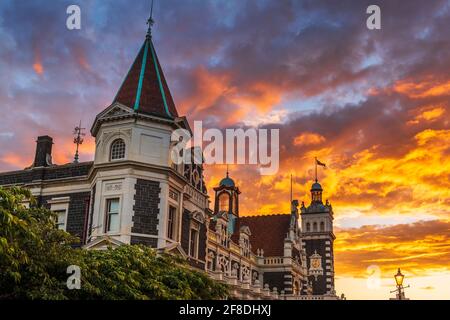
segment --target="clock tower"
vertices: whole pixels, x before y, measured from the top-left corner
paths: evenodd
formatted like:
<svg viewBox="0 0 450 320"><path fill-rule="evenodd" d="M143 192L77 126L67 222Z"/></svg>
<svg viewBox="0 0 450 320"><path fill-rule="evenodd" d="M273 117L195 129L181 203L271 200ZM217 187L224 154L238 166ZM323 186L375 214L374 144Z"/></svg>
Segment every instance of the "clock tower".
<svg viewBox="0 0 450 320"><path fill-rule="evenodd" d="M333 212L331 204L327 200L324 205L322 198L323 189L316 179L311 188L311 202L309 206L305 207L304 203L302 203L301 211L303 248L305 248L307 260L308 280L312 287L312 295L335 295L334 288L334 261L333 244L335 237L333 230Z"/></svg>

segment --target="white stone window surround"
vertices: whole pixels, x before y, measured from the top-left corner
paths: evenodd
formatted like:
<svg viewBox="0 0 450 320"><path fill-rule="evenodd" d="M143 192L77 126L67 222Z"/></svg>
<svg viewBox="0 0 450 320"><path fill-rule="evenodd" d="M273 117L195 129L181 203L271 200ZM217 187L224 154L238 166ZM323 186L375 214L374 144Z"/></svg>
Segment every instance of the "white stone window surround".
<svg viewBox="0 0 450 320"><path fill-rule="evenodd" d="M171 203L168 207L167 216L166 214L167 219L166 230L166 239L172 242L177 242L179 238L179 218L180 216L178 207L172 204ZM174 214L173 221L169 225L169 221L171 209L172 207L174 210ZM169 227L171 227L171 231L172 235L169 234Z"/></svg>
<svg viewBox="0 0 450 320"><path fill-rule="evenodd" d="M200 227L199 223L195 221L191 221L190 223L189 234L189 243L188 252L189 256L195 259L198 259L199 247L199 241ZM195 230L196 232L195 237L196 235L196 238L194 242L195 247L193 251L194 251L194 255L191 255L192 235L192 230Z"/></svg>
<svg viewBox="0 0 450 320"><path fill-rule="evenodd" d="M167 219L165 234L165 238L169 241L174 242L178 242L180 238L181 230L182 219L183 213L183 209L180 203L182 197L182 193L176 189L173 188L169 186L168 193L169 196L167 197L168 201L167 211L166 215ZM175 232L174 239L170 239L167 235L168 227L168 220L170 207L174 207L176 209L175 212L174 231L173 229L174 234ZM174 193L177 194L177 200L176 200L170 196L170 193Z"/></svg>
<svg viewBox="0 0 450 320"><path fill-rule="evenodd" d="M120 197L108 197L105 199L104 210L105 208L104 217L104 233L109 234L115 234L119 232L120 234L121 224L121 208L120 210L122 201ZM108 230L110 226L108 226L111 222L111 218L113 215L117 215L116 219L118 224L116 229L112 230ZM112 211L110 207L110 203L112 203L112 201L117 201L118 205L117 210L117 212Z"/></svg>
<svg viewBox="0 0 450 320"><path fill-rule="evenodd" d="M50 210L54 212L65 212L64 223L62 228L59 229L66 231L67 225L68 212L69 210L70 198L71 197L67 196L65 197L59 197L51 198L53 199L47 201L48 204L50 204Z"/></svg>
<svg viewBox="0 0 450 320"><path fill-rule="evenodd" d="M109 162L122 161L128 159L129 152L131 140L129 134L124 130L117 131L105 131L102 135L102 144L104 155L103 159L105 162ZM115 142L120 139L125 143L124 157L119 159L112 159L112 147Z"/></svg>
<svg viewBox="0 0 450 320"><path fill-rule="evenodd" d="M106 235L117 235L121 233L122 227L123 198L123 180L107 180L102 182L102 193L100 210L99 221L97 221L97 224L100 228L102 234ZM106 230L106 226L107 216L106 218L108 208L107 207L108 200L113 199L119 199L118 217L119 223L118 230L109 232Z"/></svg>
<svg viewBox="0 0 450 320"><path fill-rule="evenodd" d="M111 123L104 123L101 128L96 137L96 147L95 156L94 160L96 164L99 163L107 163L119 161L128 160L132 151L132 147L131 142L132 142L131 135L132 131L128 123L115 123L113 127ZM124 159L112 160L112 162L110 158L111 154L111 146L113 142L118 139L122 139L125 144L125 155Z"/></svg>
<svg viewBox="0 0 450 320"><path fill-rule="evenodd" d="M124 160L126 157L126 153L127 147L126 143L123 138L117 137L113 140L112 140L109 146L109 160L112 161Z"/></svg>

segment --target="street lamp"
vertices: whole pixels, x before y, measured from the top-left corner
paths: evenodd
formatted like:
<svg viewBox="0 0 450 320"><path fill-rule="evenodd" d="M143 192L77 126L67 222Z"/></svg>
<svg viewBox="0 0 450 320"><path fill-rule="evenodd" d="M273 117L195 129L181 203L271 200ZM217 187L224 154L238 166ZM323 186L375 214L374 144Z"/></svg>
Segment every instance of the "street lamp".
<svg viewBox="0 0 450 320"><path fill-rule="evenodd" d="M397 300L407 300L407 298L405 298L404 291L404 289L410 287L409 285L405 287L403 285L403 281L405 276L402 274L400 268L398 268L398 271L396 275L394 275L394 276L396 283L397 289L393 291L391 291L391 293L396 292L398 292L397 296Z"/></svg>
<svg viewBox="0 0 450 320"><path fill-rule="evenodd" d="M398 268L398 272L397 273L394 277L397 285L397 287L402 286L404 277L405 276L401 273L400 268Z"/></svg>

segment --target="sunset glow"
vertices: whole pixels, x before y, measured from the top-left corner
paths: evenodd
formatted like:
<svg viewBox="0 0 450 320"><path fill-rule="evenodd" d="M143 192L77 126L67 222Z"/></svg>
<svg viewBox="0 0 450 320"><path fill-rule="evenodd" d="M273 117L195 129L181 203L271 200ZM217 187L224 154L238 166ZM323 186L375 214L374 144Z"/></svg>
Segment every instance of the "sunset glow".
<svg viewBox="0 0 450 320"><path fill-rule="evenodd" d="M400 266L412 288L406 294L412 299L450 299L450 57L450 41L448 34L450 7L447 1L419 2L405 11L400 2L386 2L382 9L387 13L381 32L371 33L362 23L365 12L364 5L338 1L326 7L321 4L302 5L300 1L272 1L267 4L235 1L188 2L171 0L156 2L155 13L154 43L179 113L188 117L189 121L203 120L205 127L222 129L251 126L280 129L280 171L274 176L261 176L256 165L230 165L230 175L240 189L240 215L250 215L289 212L291 174L295 199L309 203L315 156L328 165L319 169L318 178L324 189L324 197L333 204L336 239L335 243L336 291L347 295L349 299L388 299L394 284L393 275ZM0 4L0 87L0 101L3 113L0 126L0 171L20 170L32 164L37 135L47 134L54 137L53 163L64 164L73 160L75 148L71 131L81 120L88 133L97 113L111 103L145 35L146 0L131 8L126 0L85 2L83 30L71 32L65 28L65 4L45 1L7 1ZM212 190L225 175L226 165L206 166L205 175L210 196L214 199ZM94 160L95 140L88 134L80 148L81 161ZM367 268L373 264L380 268L381 286L367 291ZM35 13L26 19L25 12Z"/></svg>

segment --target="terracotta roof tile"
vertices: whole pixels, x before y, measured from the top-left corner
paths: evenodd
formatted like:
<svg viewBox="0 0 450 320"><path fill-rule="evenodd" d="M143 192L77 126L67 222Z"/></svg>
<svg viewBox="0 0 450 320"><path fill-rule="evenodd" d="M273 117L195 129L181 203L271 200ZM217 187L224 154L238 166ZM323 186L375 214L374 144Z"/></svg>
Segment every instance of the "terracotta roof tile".
<svg viewBox="0 0 450 320"><path fill-rule="evenodd" d="M118 102L138 111L138 112L171 118L178 117L178 113L162 70L152 42L150 38L146 39L123 82L113 102ZM141 71L143 66L145 66L142 79L142 86L139 93L139 84L141 76ZM135 100L139 100L137 104Z"/></svg>
<svg viewBox="0 0 450 320"><path fill-rule="evenodd" d="M284 256L284 240L286 237L289 230L291 216L288 214L277 214L275 215L264 215L240 217L240 226L248 226L251 232L250 241L252 248L252 252L256 253L257 249L264 249L264 256Z"/></svg>

